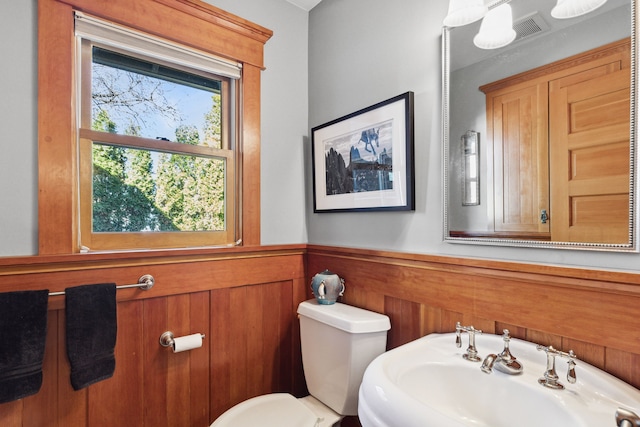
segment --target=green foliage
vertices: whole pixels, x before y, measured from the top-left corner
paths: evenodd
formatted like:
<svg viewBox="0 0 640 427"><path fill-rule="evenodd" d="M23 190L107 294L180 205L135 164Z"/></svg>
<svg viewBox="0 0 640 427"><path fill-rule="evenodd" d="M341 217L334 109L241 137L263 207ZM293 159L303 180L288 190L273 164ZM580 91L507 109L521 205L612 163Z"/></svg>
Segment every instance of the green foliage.
<svg viewBox="0 0 640 427"><path fill-rule="evenodd" d="M225 160L170 153L161 153L154 155L148 150L126 148L94 143L93 150L93 231L99 232L180 231L224 230L225 215ZM220 130L219 95L214 95L213 109L205 116L206 132L210 140L219 141ZM180 125L175 132L177 142L198 146L200 140L196 126ZM92 128L104 132L116 132L117 126L102 109L95 117ZM136 136L139 129L131 124L124 133ZM157 162L154 172L154 156Z"/></svg>
<svg viewBox="0 0 640 427"><path fill-rule="evenodd" d="M176 227L183 231L218 230L224 229L224 162L220 160L207 158L164 153L160 156L158 170L156 201L156 205L168 218L172 218ZM176 142L196 145L200 141L196 127L181 125L176 130Z"/></svg>
<svg viewBox="0 0 640 427"><path fill-rule="evenodd" d="M205 116L205 130L204 141L205 145L215 148L221 148L221 133L222 125L221 120L222 116L221 111L221 99L220 94L214 94L212 97L213 105L210 111Z"/></svg>

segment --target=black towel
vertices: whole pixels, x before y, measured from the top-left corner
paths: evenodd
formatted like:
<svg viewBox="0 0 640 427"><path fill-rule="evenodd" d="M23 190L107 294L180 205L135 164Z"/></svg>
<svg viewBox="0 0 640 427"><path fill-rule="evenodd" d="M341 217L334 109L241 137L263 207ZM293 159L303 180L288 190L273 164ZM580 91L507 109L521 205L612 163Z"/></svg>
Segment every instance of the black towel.
<svg viewBox="0 0 640 427"><path fill-rule="evenodd" d="M37 393L41 388L43 376L42 371L42 364L44 355L46 335L47 316L48 290L20 291L4 293L0 293L0 328L2 340L0 344L0 404L23 398Z"/></svg>
<svg viewBox="0 0 640 427"><path fill-rule="evenodd" d="M115 358L114 353L117 331L116 304L116 287L112 282L106 284L84 285L65 289L66 333L66 339L67 353L71 368L71 383L75 391L100 381L110 378L115 370Z"/></svg>

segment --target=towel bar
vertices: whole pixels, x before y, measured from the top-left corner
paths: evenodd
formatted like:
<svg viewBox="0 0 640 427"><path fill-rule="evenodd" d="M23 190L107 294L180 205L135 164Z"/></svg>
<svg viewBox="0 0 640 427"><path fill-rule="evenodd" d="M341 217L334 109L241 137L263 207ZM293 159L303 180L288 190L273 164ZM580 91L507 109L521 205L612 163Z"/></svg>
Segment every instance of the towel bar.
<svg viewBox="0 0 640 427"><path fill-rule="evenodd" d="M153 276L148 274L145 274L139 278L137 284L133 284L116 286L116 289L139 288L144 290L148 290L152 288L155 284L155 280ZM50 292L48 296L55 296L64 295L66 291L61 291L57 292Z"/></svg>

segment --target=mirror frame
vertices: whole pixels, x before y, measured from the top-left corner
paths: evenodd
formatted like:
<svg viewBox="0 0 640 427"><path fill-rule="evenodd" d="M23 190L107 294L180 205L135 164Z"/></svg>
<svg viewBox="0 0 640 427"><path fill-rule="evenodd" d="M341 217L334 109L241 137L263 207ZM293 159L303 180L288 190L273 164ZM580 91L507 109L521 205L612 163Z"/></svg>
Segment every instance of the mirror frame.
<svg viewBox="0 0 640 427"><path fill-rule="evenodd" d="M442 167L443 191L443 241L450 243L497 246L539 248L588 250L622 252L640 252L640 247L638 237L638 202L635 191L638 186L637 153L638 149L637 144L638 82L637 21L638 13L636 0L631 0L631 15L630 19L631 35L631 72L630 113L630 158L629 227L629 242L624 244L526 240L499 238L461 237L450 237L448 214L449 207L450 141L450 32L452 28L444 26L442 30L442 115L443 151L442 155L443 163ZM508 3L512 0L497 0L488 7L492 8L504 3Z"/></svg>

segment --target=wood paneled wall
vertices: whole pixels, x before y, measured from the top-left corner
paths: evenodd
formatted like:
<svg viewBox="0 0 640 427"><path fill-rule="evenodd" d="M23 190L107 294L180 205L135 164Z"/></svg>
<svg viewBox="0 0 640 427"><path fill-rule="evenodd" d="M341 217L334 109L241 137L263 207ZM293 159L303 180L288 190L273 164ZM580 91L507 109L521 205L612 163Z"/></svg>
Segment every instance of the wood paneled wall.
<svg viewBox="0 0 640 427"><path fill-rule="evenodd" d="M305 391L300 358L296 311L297 304L307 297L304 264L304 245L213 253L179 252L150 256L142 254L70 256L0 260L0 292L22 289L48 289L55 291L81 284L114 281L118 284L135 283L141 274L151 273L157 281L151 290L122 289L117 291L118 334L116 348L116 369L114 377L75 392L70 385L65 343L64 296L50 297L43 384L39 394L0 406L0 423L3 427L26 426L161 426L207 426L226 409L247 398L266 393L280 391L303 395ZM168 329L178 336L200 332L206 335L202 348L176 354L159 344L159 336Z"/></svg>
<svg viewBox="0 0 640 427"><path fill-rule="evenodd" d="M579 358L609 372L636 387L640 386L640 278L638 274L470 259L394 253L389 252L318 246L308 246L307 263L310 274L327 268L345 278L346 288L343 302L387 314L392 319L387 348L393 348L433 332L452 332L456 321L490 332L501 333L502 329L508 328L512 336L566 350L573 349Z"/></svg>
<svg viewBox="0 0 640 427"><path fill-rule="evenodd" d="M42 389L34 396L0 405L0 423L3 427L26 426L75 426L100 427L113 425L206 427L221 413L240 401L264 393L283 391L299 396L306 393L302 370L296 309L299 302L310 297L310 276L327 268L345 277L347 287L343 302L387 314L391 319L388 347L392 348L432 332L451 332L457 320L496 334L508 327L514 336L576 352L579 358L600 367L639 388L640 384L640 322L637 315L640 304L640 275L593 270L309 245L289 245L272 247L234 248L215 251L166 251L154 253L90 254L0 259L0 292L47 288L54 291L81 284L114 281L118 284L134 283L142 274L153 274L157 284L149 291L126 289L118 291L118 337L116 347L116 371L113 377L76 392L70 387L65 342L64 297L51 297ZM203 348L175 354L159 345L159 336L168 329L178 336L199 332L206 334ZM358 425L353 418L343 425Z"/></svg>

